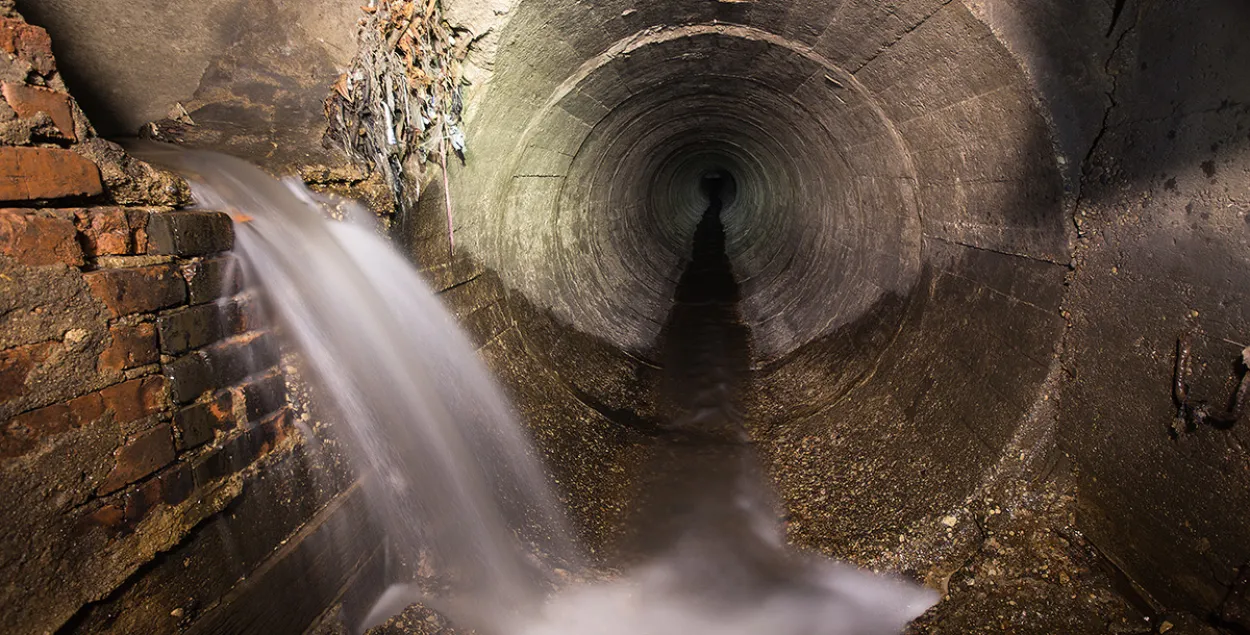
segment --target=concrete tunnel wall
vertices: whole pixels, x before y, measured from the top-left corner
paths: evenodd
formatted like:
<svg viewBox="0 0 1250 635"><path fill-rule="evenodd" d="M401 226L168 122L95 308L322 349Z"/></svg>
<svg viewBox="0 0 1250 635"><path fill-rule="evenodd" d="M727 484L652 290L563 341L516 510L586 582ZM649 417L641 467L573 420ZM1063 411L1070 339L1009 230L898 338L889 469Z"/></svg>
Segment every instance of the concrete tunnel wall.
<svg viewBox="0 0 1250 635"><path fill-rule="evenodd" d="M1172 372L1177 334L1196 334L1194 393L1217 404L1231 393L1247 328L1250 83L1239 71L1250 59L1237 33L1250 19L1234 2L1215 3L1200 15L1163 2L1108 3L937 1L586 2L448 3L448 17L481 36L466 113L468 163L450 172L459 258L448 260L439 184L431 183L406 243L474 332L536 431L591 536L608 542L638 430L665 416L654 396L654 346L702 206L696 177L712 167L732 172L739 189L724 218L758 358L749 422L778 479L797 541L839 556L877 563L895 556L899 534L922 535L951 509L998 483L1074 465L1080 480L1078 523L1104 553L1161 604L1205 615L1217 610L1250 554L1246 510L1250 472L1245 423L1170 437ZM291 118L219 86L248 86L247 59L270 59L274 52L243 30L227 60L210 63L190 103L198 119L249 112L248 124L211 142L277 168L334 162L323 153L276 157L255 149L314 138L309 118ZM297 76L312 96L336 75L317 64L346 56L318 56L270 73L276 83ZM126 63L82 26L57 47L96 54L101 74ZM341 42L343 21L284 32L294 48L327 29ZM52 2L41 17L51 28L77 13L71 2ZM83 85L85 95L124 112L136 94L108 96ZM152 112L168 111L172 96L138 98ZM282 2L265 2L250 10L282 16ZM931 543L923 559L942 560L944 546Z"/></svg>
<svg viewBox="0 0 1250 635"><path fill-rule="evenodd" d="M760 373L750 423L769 454L792 514L791 530L805 542L844 557L869 558L921 523L933 523L981 486L1041 393L1063 325L1059 305L1068 262L1070 221L1051 137L1025 76L1006 48L960 3L907 3L888 12L874 2L841 4L836 12L790 3L672 3L657 5L522 2L502 32L491 82L469 109L474 157L453 179L458 238L536 311L518 313L521 333L550 367L600 409L647 418L664 416L635 380L649 375L653 345L704 205L697 190L701 172L720 167L735 175L739 195L724 212L730 258L740 279ZM559 335L569 330L594 336L570 344ZM618 371L604 374L604 358L611 359Z"/></svg>
<svg viewBox="0 0 1250 635"><path fill-rule="evenodd" d="M1165 3L1092 6L1060 3L846 2L519 3L497 34L488 82L469 106L470 162L453 174L457 237L511 288L513 314L528 350L598 411L642 422L662 414L644 387L654 375L649 349L665 313L699 210L694 176L712 165L733 171L742 194L726 213L730 255L743 286L759 367L750 426L770 457L799 541L848 558L889 557L899 534L918 532L977 491L1074 461L1080 481L1078 521L1113 562L1144 587L1148 601L1207 615L1218 612L1249 555L1243 502L1248 475L1244 422L1226 433L1205 428L1173 440L1171 379L1177 335L1191 331L1210 348L1195 377L1207 400L1223 405L1239 379L1239 348L1245 344L1246 178L1247 80L1235 70L1250 54L1234 33L1250 16L1233 2L1211 8L1220 28Z"/></svg>

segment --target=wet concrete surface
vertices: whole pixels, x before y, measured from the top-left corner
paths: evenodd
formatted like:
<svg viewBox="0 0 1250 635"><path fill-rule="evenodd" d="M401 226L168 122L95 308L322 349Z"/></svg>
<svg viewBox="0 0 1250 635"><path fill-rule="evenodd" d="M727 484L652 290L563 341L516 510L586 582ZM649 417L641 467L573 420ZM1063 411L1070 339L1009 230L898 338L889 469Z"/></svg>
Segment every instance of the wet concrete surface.
<svg viewBox="0 0 1250 635"><path fill-rule="evenodd" d="M710 204L695 232L692 256L676 286L675 301L661 335L659 401L671 415L650 440L647 459L635 468L632 517L628 519L619 555L622 564L679 553L688 570L698 570L689 581L711 589L719 585L733 586L759 568L771 566L763 549L752 548L759 538L750 522L754 516L776 517L780 507L774 502L763 468L744 427L744 400L750 388L751 332L738 315L739 287L725 249L725 230L720 218L722 192L732 188L730 175L713 171L701 180Z"/></svg>

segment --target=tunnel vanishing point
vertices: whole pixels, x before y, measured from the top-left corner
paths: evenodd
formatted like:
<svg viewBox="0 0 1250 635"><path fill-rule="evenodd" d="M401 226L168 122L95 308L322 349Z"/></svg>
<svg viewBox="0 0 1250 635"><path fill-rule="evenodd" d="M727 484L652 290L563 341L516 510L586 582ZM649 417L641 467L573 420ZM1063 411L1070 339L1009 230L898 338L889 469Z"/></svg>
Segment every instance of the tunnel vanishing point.
<svg viewBox="0 0 1250 635"><path fill-rule="evenodd" d="M700 222L714 201L721 225L713 254L732 269L733 318L722 342L748 378L733 389L737 412L779 493L789 540L801 547L924 582L945 598L912 628L918 633L1250 633L1250 422L1242 419L1250 322L1250 6L1231 0L1195 4L1150 0L440 0L428 2L319 0L0 0L0 496L0 631L7 633L338 633L385 584L381 541L351 524L362 504L354 476L333 449L333 417L318 410L253 291L231 277L232 223L219 211L191 210L187 183L132 157L112 141L138 136L236 155L323 192L365 201L471 334L534 436L593 558L608 567L628 556L620 536L679 402L664 373L682 343L671 335ZM427 632L443 623L434 615L387 624L380 633Z"/></svg>

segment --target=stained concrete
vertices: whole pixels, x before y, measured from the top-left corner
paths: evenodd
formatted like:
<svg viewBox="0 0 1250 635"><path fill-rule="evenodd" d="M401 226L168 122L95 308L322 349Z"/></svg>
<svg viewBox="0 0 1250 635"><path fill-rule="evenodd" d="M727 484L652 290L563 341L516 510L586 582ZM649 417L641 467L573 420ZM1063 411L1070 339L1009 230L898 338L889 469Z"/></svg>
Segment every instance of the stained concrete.
<svg viewBox="0 0 1250 635"><path fill-rule="evenodd" d="M321 107L335 79L346 70L355 52L355 21L359 10L356 4L334 0L311 2L228 0L178 3L151 1L32 0L17 3L29 21L47 28L54 40L54 50L65 68L66 81L98 129L107 136L145 136L233 153L286 174L303 169L345 168L345 159L320 142L326 127Z"/></svg>

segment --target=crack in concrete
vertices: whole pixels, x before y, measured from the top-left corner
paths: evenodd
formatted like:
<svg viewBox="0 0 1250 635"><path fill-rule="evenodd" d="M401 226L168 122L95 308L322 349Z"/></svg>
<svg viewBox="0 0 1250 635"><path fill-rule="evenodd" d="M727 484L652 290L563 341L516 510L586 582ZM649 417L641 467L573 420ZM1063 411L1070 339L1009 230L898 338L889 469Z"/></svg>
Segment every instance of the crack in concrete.
<svg viewBox="0 0 1250 635"><path fill-rule="evenodd" d="M1081 177L1078 181L1073 210L1073 224L1075 225L1078 238L1084 235L1078 221L1078 213L1085 200L1087 182L1092 168L1091 163L1097 150L1111 126L1110 121L1112 111L1117 108L1116 93L1119 87L1118 75L1112 72L1111 66L1119 54L1127 35L1137 28L1140 17L1140 11L1135 13L1133 22L1122 30L1103 65L1103 71L1110 79L1111 85L1106 94L1108 104L1103 114L1099 129L1091 143L1081 163ZM1109 36L1119 18L1119 11L1123 9L1122 3L1117 3L1116 11L1113 15Z"/></svg>
<svg viewBox="0 0 1250 635"><path fill-rule="evenodd" d="M849 73L853 75L857 73L871 63L881 55L888 51L900 41L924 24L950 4L954 0L946 0L930 13L916 23L899 34L894 40L883 46L874 54Z"/></svg>
<svg viewBox="0 0 1250 635"><path fill-rule="evenodd" d="M478 279L485 274L479 272L464 280L452 284L436 292L436 295L442 295L448 292L468 284Z"/></svg>
<svg viewBox="0 0 1250 635"><path fill-rule="evenodd" d="M956 245L976 250L1008 256L1059 266L1067 268L1072 268L1070 263L1057 261L1049 258L1004 250L973 244L950 238L925 233L923 238L939 240L948 244Z"/></svg>

